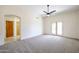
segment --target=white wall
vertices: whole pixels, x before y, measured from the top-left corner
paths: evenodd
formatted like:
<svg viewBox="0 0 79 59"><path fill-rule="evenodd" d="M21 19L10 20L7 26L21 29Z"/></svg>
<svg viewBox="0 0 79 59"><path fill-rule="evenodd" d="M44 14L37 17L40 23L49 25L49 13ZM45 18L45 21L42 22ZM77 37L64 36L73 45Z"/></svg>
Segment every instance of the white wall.
<svg viewBox="0 0 79 59"><path fill-rule="evenodd" d="M0 45L4 44L5 30L5 24L4 15L15 15L21 17L21 39L25 39L36 36L42 34L42 19L41 18L33 6L32 7L30 6L0 6L0 33L1 31L0 37L1 35L0 40ZM36 7L38 7L37 5Z"/></svg>
<svg viewBox="0 0 79 59"><path fill-rule="evenodd" d="M53 22L58 21L62 21L63 23L63 36L65 36L73 38L79 38L79 11L71 11L67 12L61 13L48 17L44 17L43 20L44 25L43 23L44 27L44 31L43 29L44 34L52 34L52 26L51 26Z"/></svg>

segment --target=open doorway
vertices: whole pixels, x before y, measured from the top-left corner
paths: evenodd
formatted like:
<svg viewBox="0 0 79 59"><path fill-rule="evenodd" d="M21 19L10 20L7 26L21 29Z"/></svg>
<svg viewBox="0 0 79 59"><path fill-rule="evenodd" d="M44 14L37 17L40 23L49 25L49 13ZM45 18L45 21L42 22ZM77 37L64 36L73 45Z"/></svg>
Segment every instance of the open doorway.
<svg viewBox="0 0 79 59"><path fill-rule="evenodd" d="M20 17L13 15L6 15L5 18L5 39L6 43L18 40L22 39L21 38L21 34L20 27L21 29L20 23L21 25L20 21Z"/></svg>
<svg viewBox="0 0 79 59"><path fill-rule="evenodd" d="M52 34L57 35L62 35L62 24L63 26L62 22L53 22L52 25Z"/></svg>

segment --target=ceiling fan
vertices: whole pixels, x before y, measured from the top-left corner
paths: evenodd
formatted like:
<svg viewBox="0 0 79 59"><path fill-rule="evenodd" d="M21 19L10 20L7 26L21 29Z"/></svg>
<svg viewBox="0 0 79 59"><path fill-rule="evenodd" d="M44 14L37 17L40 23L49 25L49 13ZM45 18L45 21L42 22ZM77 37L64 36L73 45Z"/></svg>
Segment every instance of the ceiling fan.
<svg viewBox="0 0 79 59"><path fill-rule="evenodd" d="M47 5L47 11L42 11L45 13L46 13L47 16L49 16L53 13L57 11L56 10L50 11L49 10L49 6L51 5Z"/></svg>

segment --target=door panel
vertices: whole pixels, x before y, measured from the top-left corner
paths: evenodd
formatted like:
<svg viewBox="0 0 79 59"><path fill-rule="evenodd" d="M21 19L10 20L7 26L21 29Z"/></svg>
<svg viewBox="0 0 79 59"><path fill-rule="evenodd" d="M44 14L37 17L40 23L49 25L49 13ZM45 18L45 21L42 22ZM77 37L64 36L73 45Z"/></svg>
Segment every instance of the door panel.
<svg viewBox="0 0 79 59"><path fill-rule="evenodd" d="M6 21L6 37L13 37L13 21Z"/></svg>
<svg viewBox="0 0 79 59"><path fill-rule="evenodd" d="M56 36L56 22L52 23L52 34L55 34Z"/></svg>
<svg viewBox="0 0 79 59"><path fill-rule="evenodd" d="M62 35L62 22L57 22L57 35Z"/></svg>

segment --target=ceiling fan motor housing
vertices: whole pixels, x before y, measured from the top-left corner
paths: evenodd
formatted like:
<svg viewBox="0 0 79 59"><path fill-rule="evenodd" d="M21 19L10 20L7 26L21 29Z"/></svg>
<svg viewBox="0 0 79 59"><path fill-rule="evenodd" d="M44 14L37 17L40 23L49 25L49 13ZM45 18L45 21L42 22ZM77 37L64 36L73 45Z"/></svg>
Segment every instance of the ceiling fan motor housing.
<svg viewBox="0 0 79 59"><path fill-rule="evenodd" d="M42 11L48 15L52 14L52 13L56 12L56 10L52 10L54 11L49 12L49 6L51 5L47 5L47 13L46 11Z"/></svg>

